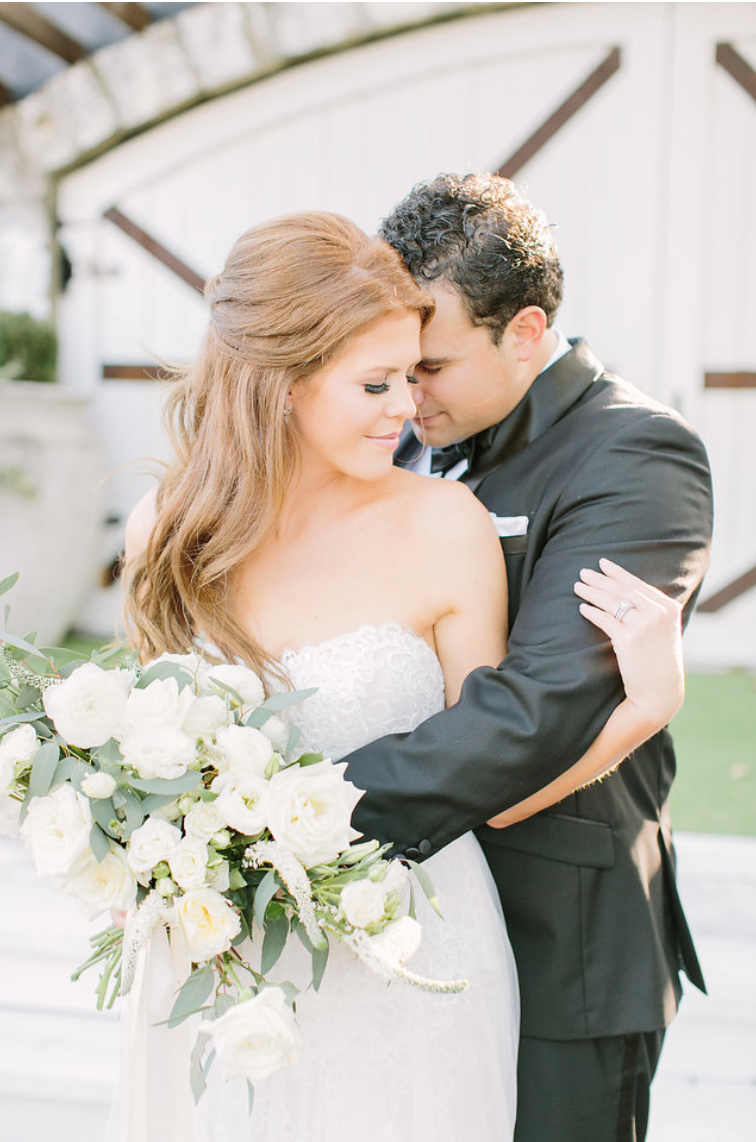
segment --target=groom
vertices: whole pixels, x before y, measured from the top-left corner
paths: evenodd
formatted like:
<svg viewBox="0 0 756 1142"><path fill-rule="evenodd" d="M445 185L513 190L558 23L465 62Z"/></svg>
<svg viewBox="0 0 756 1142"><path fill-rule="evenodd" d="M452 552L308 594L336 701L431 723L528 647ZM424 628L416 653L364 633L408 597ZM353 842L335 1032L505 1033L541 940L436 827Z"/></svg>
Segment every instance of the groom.
<svg viewBox="0 0 756 1142"><path fill-rule="evenodd" d="M616 663L606 638L580 616L572 587L580 571L605 555L684 602L687 619L705 571L711 526L711 485L706 453L700 440L680 417L606 371L583 340L568 341L552 322L562 297L562 271L546 220L508 181L494 176L441 177L415 188L383 223L382 234L401 254L414 277L435 296L436 313L423 332L414 433L428 444L426 465L468 484L494 516L509 574L511 650L499 669L481 668L468 677L458 704L407 734L384 738L349 756L349 778L367 792L354 813L354 824L368 836L392 841L405 856L419 861L475 827L498 886L518 966L522 1003L516 1142L640 1142L646 1135L649 1090L666 1028L681 998L680 969L701 989L705 987L675 885L675 864L666 802L676 768L672 744L666 730L640 748L607 779L573 793L553 808L505 830L490 829L482 822L547 784L582 755L623 695ZM410 458L421 449L412 436Z"/></svg>

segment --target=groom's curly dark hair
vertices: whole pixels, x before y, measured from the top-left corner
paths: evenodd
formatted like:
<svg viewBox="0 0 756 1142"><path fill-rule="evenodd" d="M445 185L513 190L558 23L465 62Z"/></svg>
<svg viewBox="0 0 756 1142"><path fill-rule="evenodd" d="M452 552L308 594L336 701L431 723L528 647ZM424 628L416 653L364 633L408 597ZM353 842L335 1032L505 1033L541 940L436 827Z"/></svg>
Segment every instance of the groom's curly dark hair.
<svg viewBox="0 0 756 1142"><path fill-rule="evenodd" d="M534 304L544 310L550 326L563 297L563 272L551 232L544 215L521 194L510 180L493 175L442 175L415 186L382 223L379 234L398 251L417 282L443 279L455 287L473 324L488 326L494 344L498 344L509 321L523 308Z"/></svg>

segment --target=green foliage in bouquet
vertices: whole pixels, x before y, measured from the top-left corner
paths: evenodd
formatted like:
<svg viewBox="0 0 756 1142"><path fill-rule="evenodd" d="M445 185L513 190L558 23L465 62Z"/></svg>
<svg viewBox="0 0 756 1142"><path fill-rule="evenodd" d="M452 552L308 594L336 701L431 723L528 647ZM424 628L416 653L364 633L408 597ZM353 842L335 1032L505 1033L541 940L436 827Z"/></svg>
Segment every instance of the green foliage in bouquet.
<svg viewBox="0 0 756 1142"><path fill-rule="evenodd" d="M29 381L50 383L56 381L57 339L55 331L51 323L33 317L27 313L0 311L0 379Z"/></svg>
<svg viewBox="0 0 756 1142"><path fill-rule="evenodd" d="M92 955L73 976L99 965L98 1009L131 989L140 954L154 934L166 929L186 963L186 974L166 1022L171 1027L198 1013L203 1018L189 1066L196 1099L205 1089L207 1072L216 1054L226 1077L240 1073L250 1084L272 1072L270 1057L255 1063L244 1046L262 1025L279 1027L279 1066L293 1060L297 1050L296 989L291 983L269 985L266 978L292 935L311 953L313 987L318 988L327 964L329 938L343 943L374 972L433 991L453 993L466 987L465 981L435 981L415 975L404 964L420 941L408 871L374 840L356 844L350 816L361 793L344 777L346 766L314 753L294 754L298 733L285 713L315 691L266 694L260 678L242 664L213 664L199 654L165 655L143 669L125 646L83 654L64 648L36 648L34 634L21 638L0 632L0 827L10 818L32 853L39 874L53 877L58 888L74 895L91 918L111 910L125 915L125 931L111 925L92 939ZM439 909L427 872L413 865L417 881L435 909ZM10 589L17 575L0 582L0 595Z"/></svg>

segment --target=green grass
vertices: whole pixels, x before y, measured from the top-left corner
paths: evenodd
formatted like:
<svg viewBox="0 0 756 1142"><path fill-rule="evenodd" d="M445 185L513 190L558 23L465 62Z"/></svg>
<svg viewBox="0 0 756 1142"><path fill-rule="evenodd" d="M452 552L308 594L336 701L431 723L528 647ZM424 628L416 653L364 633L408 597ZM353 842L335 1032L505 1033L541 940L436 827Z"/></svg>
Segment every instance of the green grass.
<svg viewBox="0 0 756 1142"><path fill-rule="evenodd" d="M678 770L671 797L672 821L677 830L748 835L756 835L756 675L742 670L716 674L689 674L687 678L687 694L684 707L671 726L678 760ZM87 655L101 645L101 641L72 633L64 641L64 645Z"/></svg>
<svg viewBox="0 0 756 1142"><path fill-rule="evenodd" d="M670 801L673 825L677 830L748 835L756 835L756 675L745 671L733 671L719 674L691 674L687 676L685 705L671 726L678 762L678 770Z"/></svg>

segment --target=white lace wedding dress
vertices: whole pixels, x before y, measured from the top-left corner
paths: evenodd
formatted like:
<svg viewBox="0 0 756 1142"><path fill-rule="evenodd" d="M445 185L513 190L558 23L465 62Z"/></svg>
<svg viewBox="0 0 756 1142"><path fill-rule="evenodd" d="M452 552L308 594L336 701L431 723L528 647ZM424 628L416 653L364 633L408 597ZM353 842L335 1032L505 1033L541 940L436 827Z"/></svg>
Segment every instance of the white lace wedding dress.
<svg viewBox="0 0 756 1142"><path fill-rule="evenodd" d="M319 992L307 988L311 960L298 940L291 940L268 977L271 982L290 980L305 989L296 1002L302 1042L299 1062L256 1084L253 1111L249 1116L246 1084L242 1080L224 1081L216 1071L189 1122L166 1107L163 1087L164 1132L121 1133L122 1142L354 1142L461 1142L510 1142L514 1129L519 1000L513 959L491 874L475 838L469 833L425 861L446 918L439 920L418 890L415 894L424 943L409 965L416 972L441 979L466 977L470 987L456 997L432 994L380 978L332 941L328 965ZM360 629L313 646L284 652L283 663L296 689L318 686L318 692L292 711L291 718L302 732L300 747L322 750L335 759L382 735L409 730L444 707L444 680L438 659L420 636L392 622ZM164 1032L163 1051L169 1049L173 1032Z"/></svg>

